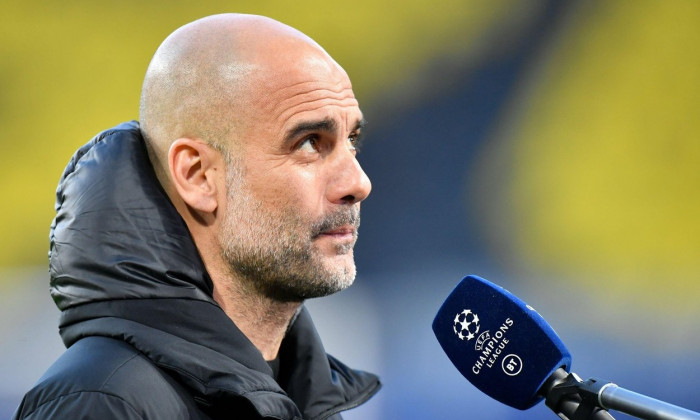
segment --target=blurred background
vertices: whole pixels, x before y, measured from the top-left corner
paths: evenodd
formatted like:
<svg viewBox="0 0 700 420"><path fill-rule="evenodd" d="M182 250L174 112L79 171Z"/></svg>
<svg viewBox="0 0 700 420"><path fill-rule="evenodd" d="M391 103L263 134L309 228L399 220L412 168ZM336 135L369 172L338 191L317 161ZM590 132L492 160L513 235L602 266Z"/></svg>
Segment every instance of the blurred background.
<svg viewBox="0 0 700 420"><path fill-rule="evenodd" d="M462 377L444 355L431 330L432 317L453 287L467 274L477 274L503 286L539 310L560 335L573 354L573 368L579 375L609 378L621 386L700 412L700 82L700 2L692 0L638 1L489 0L479 1L356 0L351 2L262 0L250 1L76 1L0 0L0 224L0 418L9 418L24 394L63 350L57 331L58 313L48 295L47 249L56 183L72 152L101 130L137 117L142 76L156 47L174 29L198 17L230 11L267 15L300 29L318 41L348 71L369 125L360 160L373 182L373 193L363 205L363 221L356 256L359 273L355 286L340 294L308 303L329 352L354 366L381 374L385 387L375 399L346 415L346 419L556 419L543 404L521 412L485 397Z"/></svg>

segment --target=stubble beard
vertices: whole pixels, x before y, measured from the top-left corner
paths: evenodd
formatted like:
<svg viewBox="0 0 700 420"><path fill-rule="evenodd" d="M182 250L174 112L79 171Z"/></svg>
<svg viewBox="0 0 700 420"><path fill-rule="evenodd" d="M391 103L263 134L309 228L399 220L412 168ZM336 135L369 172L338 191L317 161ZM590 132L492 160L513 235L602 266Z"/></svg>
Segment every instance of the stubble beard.
<svg viewBox="0 0 700 420"><path fill-rule="evenodd" d="M289 206L279 210L267 208L249 193L240 164L230 163L227 172L228 204L219 238L223 257L232 275L244 282L244 286L267 298L281 302L301 302L307 299L329 295L349 287L355 279L356 271L352 255L349 264L342 264L325 261L314 241L322 232L344 225L354 225L356 236L360 221L358 204L344 208L315 221L306 220L299 212ZM354 242L335 245L334 251L338 255L353 254Z"/></svg>

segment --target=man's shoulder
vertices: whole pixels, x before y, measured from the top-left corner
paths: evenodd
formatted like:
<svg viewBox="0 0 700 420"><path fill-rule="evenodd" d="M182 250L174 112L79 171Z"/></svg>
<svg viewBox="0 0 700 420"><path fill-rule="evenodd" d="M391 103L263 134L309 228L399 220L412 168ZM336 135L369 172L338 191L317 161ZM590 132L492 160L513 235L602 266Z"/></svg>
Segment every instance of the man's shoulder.
<svg viewBox="0 0 700 420"><path fill-rule="evenodd" d="M103 337L88 337L80 340L68 349L47 371L27 394L16 414L17 419L51 418L120 419L170 418L175 419L188 419L198 412L190 395L166 373L130 345L119 340Z"/></svg>

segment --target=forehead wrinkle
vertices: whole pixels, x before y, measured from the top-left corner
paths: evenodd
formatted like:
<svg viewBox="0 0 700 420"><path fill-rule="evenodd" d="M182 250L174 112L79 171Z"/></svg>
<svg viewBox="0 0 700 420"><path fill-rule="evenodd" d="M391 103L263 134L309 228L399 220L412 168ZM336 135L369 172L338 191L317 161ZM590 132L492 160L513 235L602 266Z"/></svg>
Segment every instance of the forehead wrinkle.
<svg viewBox="0 0 700 420"><path fill-rule="evenodd" d="M350 88L345 88L338 91L324 88L319 88L301 92L288 98L278 101L270 101L267 113L273 116L273 120L284 121L289 118L295 113L316 110L324 106L333 105L344 107L360 106L358 102ZM318 106L310 108L305 107L312 103L319 102Z"/></svg>
<svg viewBox="0 0 700 420"><path fill-rule="evenodd" d="M325 95L319 99L345 100L349 98L354 100L355 98L351 88L346 87L342 87L336 90L331 88L323 87L312 87L306 90L302 90L290 96L283 99L270 101L267 111L273 114L281 114L280 108L285 108L290 101L302 100L299 104L307 103L312 101L315 99L307 100L302 99L307 96L316 95ZM277 91L278 94L283 94L284 90L294 86L290 86L287 88L283 88ZM302 84L302 83L295 85L297 86Z"/></svg>
<svg viewBox="0 0 700 420"><path fill-rule="evenodd" d="M336 83L324 83L317 80L308 80L306 81L302 81L287 85L288 86L281 87L276 90L279 92L283 92L286 90L298 87L298 86L308 84L315 85L322 84L326 84L338 87L337 90L330 88L326 88L327 90L336 92L340 93L344 90L348 89L348 87L342 86L345 84L341 81ZM314 90L313 88L308 91Z"/></svg>

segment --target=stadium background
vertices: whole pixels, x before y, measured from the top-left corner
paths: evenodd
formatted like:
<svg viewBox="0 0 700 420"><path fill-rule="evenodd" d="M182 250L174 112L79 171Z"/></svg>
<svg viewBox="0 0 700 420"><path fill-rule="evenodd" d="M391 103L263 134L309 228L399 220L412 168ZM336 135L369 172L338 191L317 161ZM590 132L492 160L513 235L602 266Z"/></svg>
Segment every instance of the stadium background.
<svg viewBox="0 0 700 420"><path fill-rule="evenodd" d="M474 273L505 286L539 310L569 346L579 375L608 377L624 387L699 411L700 345L700 137L700 29L700 3L692 0L652 1L409 1L365 0L349 2L307 1L71 1L55 2L2 0L0 18L0 221L0 418L9 417L23 394L63 349L56 330L58 314L49 299L46 255L56 182L73 151L102 129L136 117L141 80L151 55L165 36L180 25L204 15L233 11L268 15L298 28L319 41L349 72L369 124L360 160L373 181L374 192L363 206L363 223L356 253L359 274L355 287L329 298L308 302L330 353L381 375L386 387L373 402L346 415L347 419L503 419L554 418L543 405L522 413L482 396L451 365L430 332L432 317L453 286L465 275Z"/></svg>

